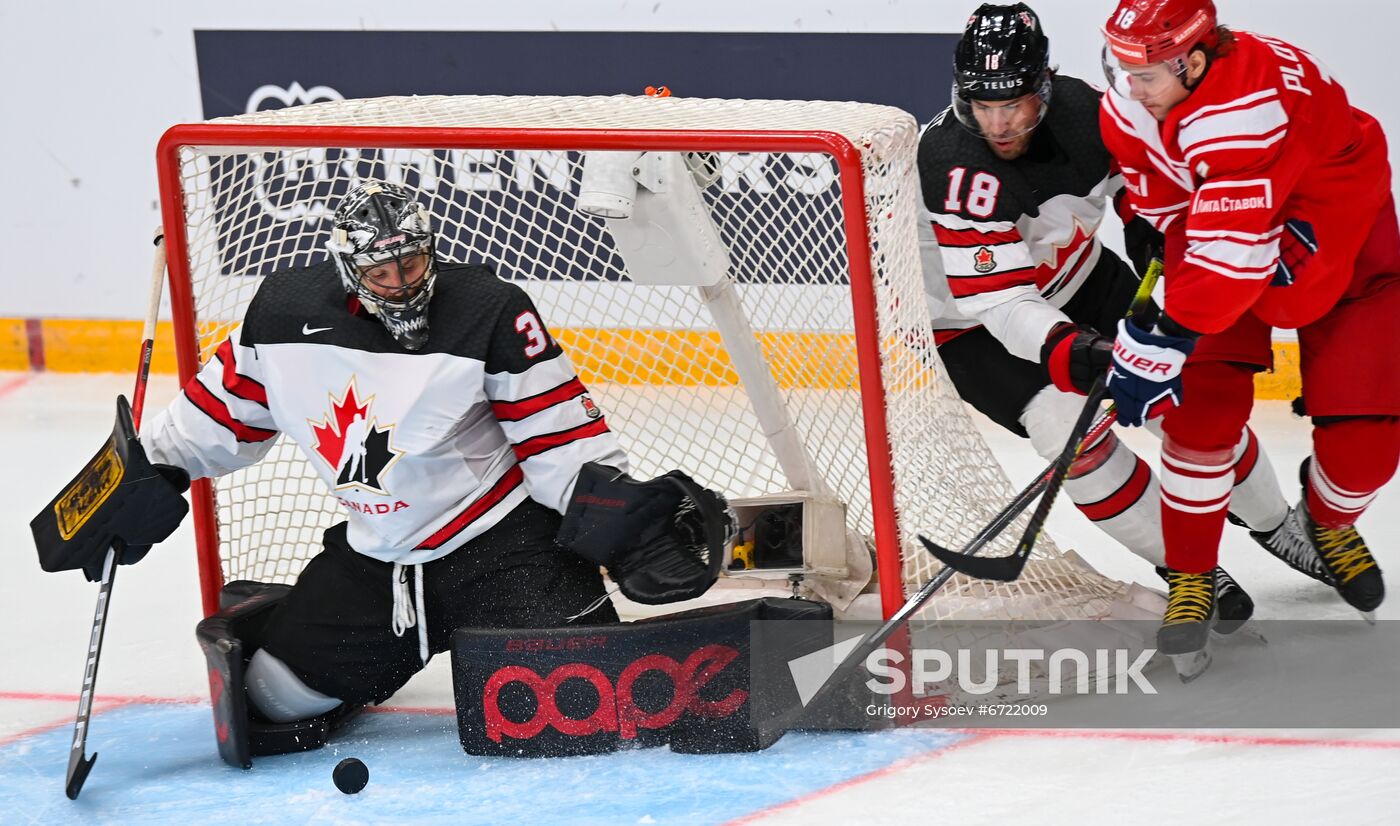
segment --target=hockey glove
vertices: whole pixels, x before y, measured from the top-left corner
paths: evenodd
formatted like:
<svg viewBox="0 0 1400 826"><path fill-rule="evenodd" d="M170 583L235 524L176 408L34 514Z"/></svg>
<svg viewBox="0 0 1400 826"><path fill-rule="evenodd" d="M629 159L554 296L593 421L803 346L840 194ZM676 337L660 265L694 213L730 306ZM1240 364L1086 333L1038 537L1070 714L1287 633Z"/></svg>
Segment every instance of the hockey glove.
<svg viewBox="0 0 1400 826"><path fill-rule="evenodd" d="M1319 249L1311 223L1297 219L1289 219L1284 222L1279 241L1279 259L1270 286L1281 287L1292 285L1304 272Z"/></svg>
<svg viewBox="0 0 1400 826"><path fill-rule="evenodd" d="M1108 370L1112 363L1113 341L1085 326L1077 326L1069 322L1061 322L1051 331L1041 349L1041 361L1048 373L1049 378L1056 388L1064 392L1086 395L1096 379Z"/></svg>
<svg viewBox="0 0 1400 826"><path fill-rule="evenodd" d="M1109 373L1108 388L1117 407L1117 422L1127 426L1141 426L1148 420L1159 416L1180 403L1182 396L1181 372L1187 357L1194 349L1194 338L1147 332L1128 320L1121 320L1113 347L1112 367Z"/></svg>
<svg viewBox="0 0 1400 826"><path fill-rule="evenodd" d="M1135 271L1140 274L1146 273L1151 261L1157 259L1165 260L1165 240L1162 234L1144 219L1138 216L1134 216L1124 221L1124 246Z"/></svg>
<svg viewBox="0 0 1400 826"><path fill-rule="evenodd" d="M646 604L660 604L692 598L703 594L718 577L726 544L733 538L733 520L724 498L700 486L682 472L674 471L647 482L640 482L613 468L587 462L581 470L556 540L562 545L606 569L627 598Z"/></svg>
<svg viewBox="0 0 1400 826"><path fill-rule="evenodd" d="M189 476L180 468L150 463L135 433L128 402L119 396L115 428L111 437L73 481L30 522L42 569L49 572L81 568L90 581L100 580L108 548L116 547L118 564L132 564L143 558L152 545L166 539L182 521L189 508L182 494L189 486Z"/></svg>

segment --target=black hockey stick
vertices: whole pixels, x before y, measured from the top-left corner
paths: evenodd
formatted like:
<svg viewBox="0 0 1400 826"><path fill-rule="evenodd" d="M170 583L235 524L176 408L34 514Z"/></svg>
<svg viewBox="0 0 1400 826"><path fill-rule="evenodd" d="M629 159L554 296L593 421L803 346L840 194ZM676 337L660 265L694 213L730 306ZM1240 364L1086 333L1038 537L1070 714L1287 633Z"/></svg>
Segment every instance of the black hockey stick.
<svg viewBox="0 0 1400 826"><path fill-rule="evenodd" d="M1013 553L1009 555L996 557L978 557L944 548L921 536L920 540L930 552L946 566L945 572L951 571L982 579L1011 582L1019 577L1045 524L1050 510L1068 474L1069 469L1079 454L1084 437L1089 430L1093 416L1107 395L1106 377L1098 377L1095 382L1071 432L1069 443L1054 461L1044 485L1044 493Z"/></svg>
<svg viewBox="0 0 1400 826"><path fill-rule="evenodd" d="M815 708L862 663L919 610L938 591L959 571L947 565L926 583L877 629L849 652L802 708ZM1052 463L1034 480L1023 489L974 536L966 543L958 554L971 558L1005 530L1050 483L1056 466ZM1090 444L1101 436L1114 423L1114 415L1111 409L1095 421L1083 439L1083 444ZM931 552L938 547L920 534L919 539Z"/></svg>
<svg viewBox="0 0 1400 826"><path fill-rule="evenodd" d="M96 751L90 757L86 755L86 741L95 689L95 682L105 629L107 615L120 549L114 544L106 554L93 622L66 777L65 792L69 800L76 800L97 757ZM132 420L138 430L142 416L160 301L165 264L164 236L158 232L154 240L156 248L147 318L144 329L133 399Z"/></svg>
<svg viewBox="0 0 1400 826"><path fill-rule="evenodd" d="M1090 429L1093 416L1108 394L1106 374L1096 379L1064 448L1055 460L1041 500L1029 521L1014 551L1009 555L998 557L975 557L943 548L921 536L920 540L933 555L949 568L975 578L1010 582L1019 577L1043 529L1053 505L1073 463L1087 443L1085 437ZM1147 306L1154 288L1162 273L1163 265L1160 258L1154 258L1149 265L1130 304L1128 318L1138 314Z"/></svg>

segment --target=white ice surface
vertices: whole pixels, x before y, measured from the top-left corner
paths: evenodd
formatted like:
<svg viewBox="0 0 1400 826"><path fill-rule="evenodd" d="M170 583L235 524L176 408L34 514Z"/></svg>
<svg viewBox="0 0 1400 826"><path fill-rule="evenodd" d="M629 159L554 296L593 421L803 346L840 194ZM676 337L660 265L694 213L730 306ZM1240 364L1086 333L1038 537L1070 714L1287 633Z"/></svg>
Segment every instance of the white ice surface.
<svg viewBox="0 0 1400 826"><path fill-rule="evenodd" d="M1054 824L1067 823L1400 823L1400 738L1391 729L1335 731L1190 733L1112 732L990 734L917 757L783 806L750 814L754 822L830 823L905 822ZM26 733L71 721L97 589L78 574L44 575L36 564L27 522L91 456L111 428L114 394L131 392L129 377L0 373L0 457L8 472L0 474L0 499L9 515L1 524L7 563L0 574L0 745L21 743ZM98 684L99 709L128 698L199 698L208 688L193 629L200 613L192 538L188 523L137 567L122 568L116 584ZM1351 618L1356 615L1333 594L1259 552L1239 529L1228 528L1221 561L1253 594L1260 618ZM1071 507L1056 507L1049 527L1062 547L1075 549L1107 575L1161 587L1148 565L1111 544ZM1292 418L1282 402L1262 402L1252 420L1291 498L1297 495L1296 465L1309 451L1306 423ZM1400 571L1400 485L1390 485L1360 524L1383 568ZM443 708L452 704L447 660L439 657L390 702L397 706ZM985 434L1015 481L1028 479L1044 465L1025 444L983 421ZM176 391L171 377L153 379L149 405L162 406ZM1138 430L1124 437L1155 465L1157 440ZM1400 598L1393 598L1378 612L1381 618L1400 618ZM1375 685L1375 692L1394 692L1394 685Z"/></svg>

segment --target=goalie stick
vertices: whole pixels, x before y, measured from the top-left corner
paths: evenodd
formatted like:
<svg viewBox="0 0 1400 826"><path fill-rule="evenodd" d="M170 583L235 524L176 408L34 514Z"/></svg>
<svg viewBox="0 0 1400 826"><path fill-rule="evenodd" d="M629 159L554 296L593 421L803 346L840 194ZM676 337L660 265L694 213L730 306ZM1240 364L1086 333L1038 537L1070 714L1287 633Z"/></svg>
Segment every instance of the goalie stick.
<svg viewBox="0 0 1400 826"><path fill-rule="evenodd" d="M94 693L96 676L117 564L118 549L114 546L106 553L93 621L65 783L66 796L71 800L76 800L97 757L96 751L90 757L86 755L86 741ZM151 280L150 296L132 402L132 420L138 431L141 422L165 271L165 252L164 237L158 229L154 239L156 249Z"/></svg>
<svg viewBox="0 0 1400 826"><path fill-rule="evenodd" d="M1064 448L1054 461L1041 500L1032 515L1014 551L1009 555L998 557L977 557L944 548L920 536L920 540L931 553L948 568L975 578L1010 582L1019 577L1041 533L1071 467L1086 444L1094 414L1108 394L1106 373L1096 379ZM1130 304L1127 317L1135 316L1147 306L1154 288L1162 273L1163 265L1160 258L1154 258L1149 265Z"/></svg>

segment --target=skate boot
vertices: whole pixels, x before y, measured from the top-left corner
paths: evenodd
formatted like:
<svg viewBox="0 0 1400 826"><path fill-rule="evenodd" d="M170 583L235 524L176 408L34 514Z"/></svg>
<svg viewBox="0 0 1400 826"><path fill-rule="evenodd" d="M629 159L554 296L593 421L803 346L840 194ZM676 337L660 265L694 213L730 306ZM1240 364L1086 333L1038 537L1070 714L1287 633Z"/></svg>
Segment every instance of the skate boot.
<svg viewBox="0 0 1400 826"><path fill-rule="evenodd" d="M1268 552L1281 560L1295 570L1329 586L1334 586L1333 578L1322 562L1306 532L1300 531L1291 511L1275 529L1268 531L1256 531L1233 514L1226 515L1231 523L1247 529L1251 538Z"/></svg>
<svg viewBox="0 0 1400 826"><path fill-rule="evenodd" d="M1252 616L1254 609L1254 603L1249 595L1227 571L1221 567L1215 567L1212 572L1215 578L1217 621L1213 630L1223 635L1229 635L1240 629ZM1158 566L1154 569L1164 581L1168 579L1168 569Z"/></svg>
<svg viewBox="0 0 1400 826"><path fill-rule="evenodd" d="M1213 571L1202 573L1189 573L1167 569L1165 576L1168 586L1168 602L1157 636L1157 649L1171 658L1183 682L1188 682L1201 674L1210 665L1210 657L1207 647L1210 631L1216 615L1216 577Z"/></svg>
<svg viewBox="0 0 1400 826"><path fill-rule="evenodd" d="M1365 614L1372 612L1381 604L1385 595L1382 573L1364 540L1354 526L1330 528L1313 523L1304 501L1290 511L1286 522L1292 521L1298 526L1298 530L1309 539L1328 574L1332 584L1347 603Z"/></svg>

